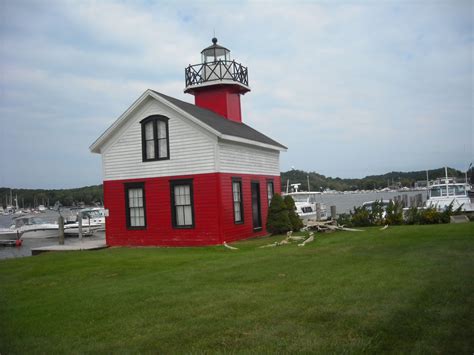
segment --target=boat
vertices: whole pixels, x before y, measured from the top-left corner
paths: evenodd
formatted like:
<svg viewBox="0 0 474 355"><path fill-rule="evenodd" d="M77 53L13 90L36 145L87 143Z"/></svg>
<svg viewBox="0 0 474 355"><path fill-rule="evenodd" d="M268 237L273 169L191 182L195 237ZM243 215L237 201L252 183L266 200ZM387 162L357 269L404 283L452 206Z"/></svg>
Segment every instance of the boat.
<svg viewBox="0 0 474 355"><path fill-rule="evenodd" d="M447 174L447 168L446 171L446 176L443 178L435 180L429 184L428 191L428 198L425 204L425 208L435 208L439 211L445 211L451 204L453 211L458 210L458 209L463 212L474 212L474 202L469 193L472 187L468 184L467 179L463 182L459 182L454 178L449 178Z"/></svg>
<svg viewBox="0 0 474 355"><path fill-rule="evenodd" d="M93 224L99 224L100 226L99 230L105 230L105 223L106 213L104 208L98 207L93 207L89 208L85 208L80 211L83 217L83 221L85 219L89 221Z"/></svg>
<svg viewBox="0 0 474 355"><path fill-rule="evenodd" d="M16 229L6 228L0 228L0 240L3 241L10 240L14 240L19 239L20 235L18 233Z"/></svg>
<svg viewBox="0 0 474 355"><path fill-rule="evenodd" d="M322 194L321 192L311 191L298 191L298 189L301 184L297 183L298 184L291 184L294 192L288 192L288 186L287 191L283 196L291 196L295 203L296 212L305 224L309 220L328 220L327 209L325 205L317 202L317 196Z"/></svg>
<svg viewBox="0 0 474 355"><path fill-rule="evenodd" d="M79 222L78 220L79 216L82 216L82 235L87 236L91 235L97 231L105 231L105 209L97 207L90 208L86 208L82 209L74 216L70 216L64 226L65 235L72 236L79 236Z"/></svg>
<svg viewBox="0 0 474 355"><path fill-rule="evenodd" d="M38 238L51 238L58 237L59 233L59 228L57 223L51 223L46 221L41 218L34 216L23 216L15 218L13 221L14 223L9 229L15 233L15 235L19 235L21 239Z"/></svg>

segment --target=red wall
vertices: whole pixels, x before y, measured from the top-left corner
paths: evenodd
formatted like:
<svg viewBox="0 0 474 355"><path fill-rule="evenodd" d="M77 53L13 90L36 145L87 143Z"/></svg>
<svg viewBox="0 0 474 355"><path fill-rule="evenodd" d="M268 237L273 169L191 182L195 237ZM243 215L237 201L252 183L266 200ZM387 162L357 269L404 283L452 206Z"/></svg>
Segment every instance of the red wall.
<svg viewBox="0 0 474 355"><path fill-rule="evenodd" d="M240 122L242 121L241 116L241 112L240 95L239 91L234 88L230 85L212 85L214 86L204 87L194 91L193 94L195 97L195 105L203 108L208 109L233 121Z"/></svg>
<svg viewBox="0 0 474 355"><path fill-rule="evenodd" d="M205 174L143 179L104 181L104 203L109 212L109 216L106 220L106 236L107 244L111 246L128 245L192 246L220 244L224 241L232 241L266 234L267 200L267 178L274 180L274 191L280 191L280 177L276 177L241 174L230 174L212 173ZM193 178L194 202L194 221L195 225L193 229L176 229L172 227L171 217L170 180ZM126 226L125 195L124 182L145 182L145 192L147 228L142 230L129 230ZM242 187L244 211L244 224L234 224L231 177L242 177ZM263 229L258 232L253 232L250 182L256 180L260 181L261 211Z"/></svg>

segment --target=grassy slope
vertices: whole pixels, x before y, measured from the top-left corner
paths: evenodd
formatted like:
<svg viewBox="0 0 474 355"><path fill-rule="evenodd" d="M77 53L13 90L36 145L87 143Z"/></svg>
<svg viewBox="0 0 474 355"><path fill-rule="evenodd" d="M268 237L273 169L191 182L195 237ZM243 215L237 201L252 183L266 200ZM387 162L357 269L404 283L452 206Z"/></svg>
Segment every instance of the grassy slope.
<svg viewBox="0 0 474 355"><path fill-rule="evenodd" d="M173 249L123 248L89 252L46 254L31 258L0 261L0 353L53 352L188 352L192 351L313 352L435 352L472 353L474 346L474 236L474 223L459 225L392 227L384 231L373 228L361 233L338 233L319 236L315 242L302 248L295 245L263 249L255 247L280 238L268 238L236 243L240 251L232 251L222 247Z"/></svg>

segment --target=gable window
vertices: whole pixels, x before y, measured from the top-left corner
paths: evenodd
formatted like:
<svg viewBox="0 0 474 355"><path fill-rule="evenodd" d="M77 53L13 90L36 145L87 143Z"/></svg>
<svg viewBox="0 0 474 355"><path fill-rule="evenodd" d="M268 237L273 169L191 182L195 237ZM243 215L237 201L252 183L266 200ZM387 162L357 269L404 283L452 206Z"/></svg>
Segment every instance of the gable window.
<svg viewBox="0 0 474 355"><path fill-rule="evenodd" d="M194 216L193 193L193 185L192 180L175 180L170 182L171 193L172 215L172 219L173 227L178 228L194 228Z"/></svg>
<svg viewBox="0 0 474 355"><path fill-rule="evenodd" d="M142 229L146 228L146 219L145 198L144 183L125 183L126 215L126 220L127 228L132 229Z"/></svg>
<svg viewBox="0 0 474 355"><path fill-rule="evenodd" d="M154 115L146 118L140 122L142 127L142 155L143 161L152 161L169 159L169 139L168 118L161 115Z"/></svg>
<svg viewBox="0 0 474 355"><path fill-rule="evenodd" d="M233 204L234 216L234 221L236 224L239 223L243 223L243 213L242 192L242 183L241 179L235 178L233 178L232 181Z"/></svg>
<svg viewBox="0 0 474 355"><path fill-rule="evenodd" d="M267 183L267 190L268 206L270 206L272 198L274 194L274 187L273 180L268 180Z"/></svg>

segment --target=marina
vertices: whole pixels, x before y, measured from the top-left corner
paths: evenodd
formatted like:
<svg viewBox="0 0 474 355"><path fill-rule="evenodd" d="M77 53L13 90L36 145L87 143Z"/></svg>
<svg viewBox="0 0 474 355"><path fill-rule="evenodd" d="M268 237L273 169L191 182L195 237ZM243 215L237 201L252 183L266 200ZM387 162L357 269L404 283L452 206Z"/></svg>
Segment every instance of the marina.
<svg viewBox="0 0 474 355"><path fill-rule="evenodd" d="M44 222L50 229L40 230L35 230L35 232L26 231L21 237L21 243L15 241L21 236L10 228L17 216L18 215L0 215L0 231L5 235L1 238L0 247L0 259L5 259L32 256L47 251L95 250L106 247L105 238L105 229L99 223L93 224L98 227L89 233L88 225L84 221L84 227L83 238L78 238L78 232L74 233L74 227L78 223L72 223L70 229L71 233L65 233L69 228L65 228L64 246L59 244L59 231L57 221L58 221L59 213L53 210L44 210L41 214L31 217L38 221ZM72 219L77 211L65 208L61 210L61 215L66 218ZM26 215L25 217L18 218L22 220L29 219ZM32 228L33 224L28 227ZM10 229L11 232L7 234Z"/></svg>

